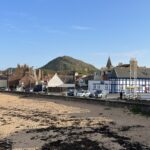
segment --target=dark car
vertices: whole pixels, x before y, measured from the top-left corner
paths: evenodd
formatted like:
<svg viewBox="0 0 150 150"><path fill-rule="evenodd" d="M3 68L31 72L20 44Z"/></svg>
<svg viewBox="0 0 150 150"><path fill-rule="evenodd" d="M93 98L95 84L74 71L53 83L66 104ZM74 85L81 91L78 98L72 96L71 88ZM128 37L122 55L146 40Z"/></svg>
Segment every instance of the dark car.
<svg viewBox="0 0 150 150"><path fill-rule="evenodd" d="M33 90L35 92L41 92L42 90L42 85L36 85Z"/></svg>
<svg viewBox="0 0 150 150"><path fill-rule="evenodd" d="M0 90L1 91L5 91L6 88L5 87L1 87Z"/></svg>
<svg viewBox="0 0 150 150"><path fill-rule="evenodd" d="M95 96L95 94L91 93L89 96L89 98L94 98Z"/></svg>
<svg viewBox="0 0 150 150"><path fill-rule="evenodd" d="M73 90L69 90L67 93L67 96L74 96L74 91Z"/></svg>
<svg viewBox="0 0 150 150"><path fill-rule="evenodd" d="M99 96L98 95L102 93L102 90L98 90L96 91L95 91L94 95L97 99Z"/></svg>
<svg viewBox="0 0 150 150"><path fill-rule="evenodd" d="M101 90L97 90L95 93L95 97L98 98L107 98L108 92L104 90L103 91Z"/></svg>

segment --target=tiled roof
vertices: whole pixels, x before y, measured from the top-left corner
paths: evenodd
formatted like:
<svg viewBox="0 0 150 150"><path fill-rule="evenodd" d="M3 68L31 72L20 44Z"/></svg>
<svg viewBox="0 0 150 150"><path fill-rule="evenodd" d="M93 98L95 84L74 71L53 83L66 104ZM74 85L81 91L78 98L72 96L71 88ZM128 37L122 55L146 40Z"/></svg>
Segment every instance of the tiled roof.
<svg viewBox="0 0 150 150"><path fill-rule="evenodd" d="M130 78L130 68L128 67L116 67L114 68L113 68L111 76L113 78ZM142 67L138 67L137 72L137 78L150 78L150 68Z"/></svg>

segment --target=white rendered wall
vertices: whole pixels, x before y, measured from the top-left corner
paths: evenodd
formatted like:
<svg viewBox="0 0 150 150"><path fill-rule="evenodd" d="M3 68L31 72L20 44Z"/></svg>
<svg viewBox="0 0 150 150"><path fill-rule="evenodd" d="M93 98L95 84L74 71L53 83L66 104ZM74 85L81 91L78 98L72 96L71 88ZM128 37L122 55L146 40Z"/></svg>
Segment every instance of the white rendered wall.
<svg viewBox="0 0 150 150"><path fill-rule="evenodd" d="M5 89L7 86L7 80L0 80L0 88L4 87Z"/></svg>

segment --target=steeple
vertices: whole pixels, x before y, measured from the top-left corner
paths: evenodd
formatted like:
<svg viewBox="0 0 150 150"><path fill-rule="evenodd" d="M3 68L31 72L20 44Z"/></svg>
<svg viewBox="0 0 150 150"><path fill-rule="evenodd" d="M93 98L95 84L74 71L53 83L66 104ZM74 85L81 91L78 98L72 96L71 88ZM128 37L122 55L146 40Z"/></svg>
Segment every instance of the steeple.
<svg viewBox="0 0 150 150"><path fill-rule="evenodd" d="M106 67L109 69L113 68L112 67L112 65L110 57L109 56Z"/></svg>

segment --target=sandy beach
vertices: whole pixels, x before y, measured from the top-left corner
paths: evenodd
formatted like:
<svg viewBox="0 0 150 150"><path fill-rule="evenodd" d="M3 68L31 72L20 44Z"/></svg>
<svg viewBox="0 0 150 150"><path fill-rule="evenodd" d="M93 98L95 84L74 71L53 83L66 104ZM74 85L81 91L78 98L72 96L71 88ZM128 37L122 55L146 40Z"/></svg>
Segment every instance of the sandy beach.
<svg viewBox="0 0 150 150"><path fill-rule="evenodd" d="M77 102L69 102L61 100L48 99L23 97L16 96L12 95L0 94L0 150L10 149L17 150L33 150L37 149L50 150L88 150L86 149L94 150L98 150L105 149L103 150L139 149L139 150L146 149L150 149L150 118L144 116L132 114L128 109L124 108L117 108L102 106L100 105L88 104Z"/></svg>

